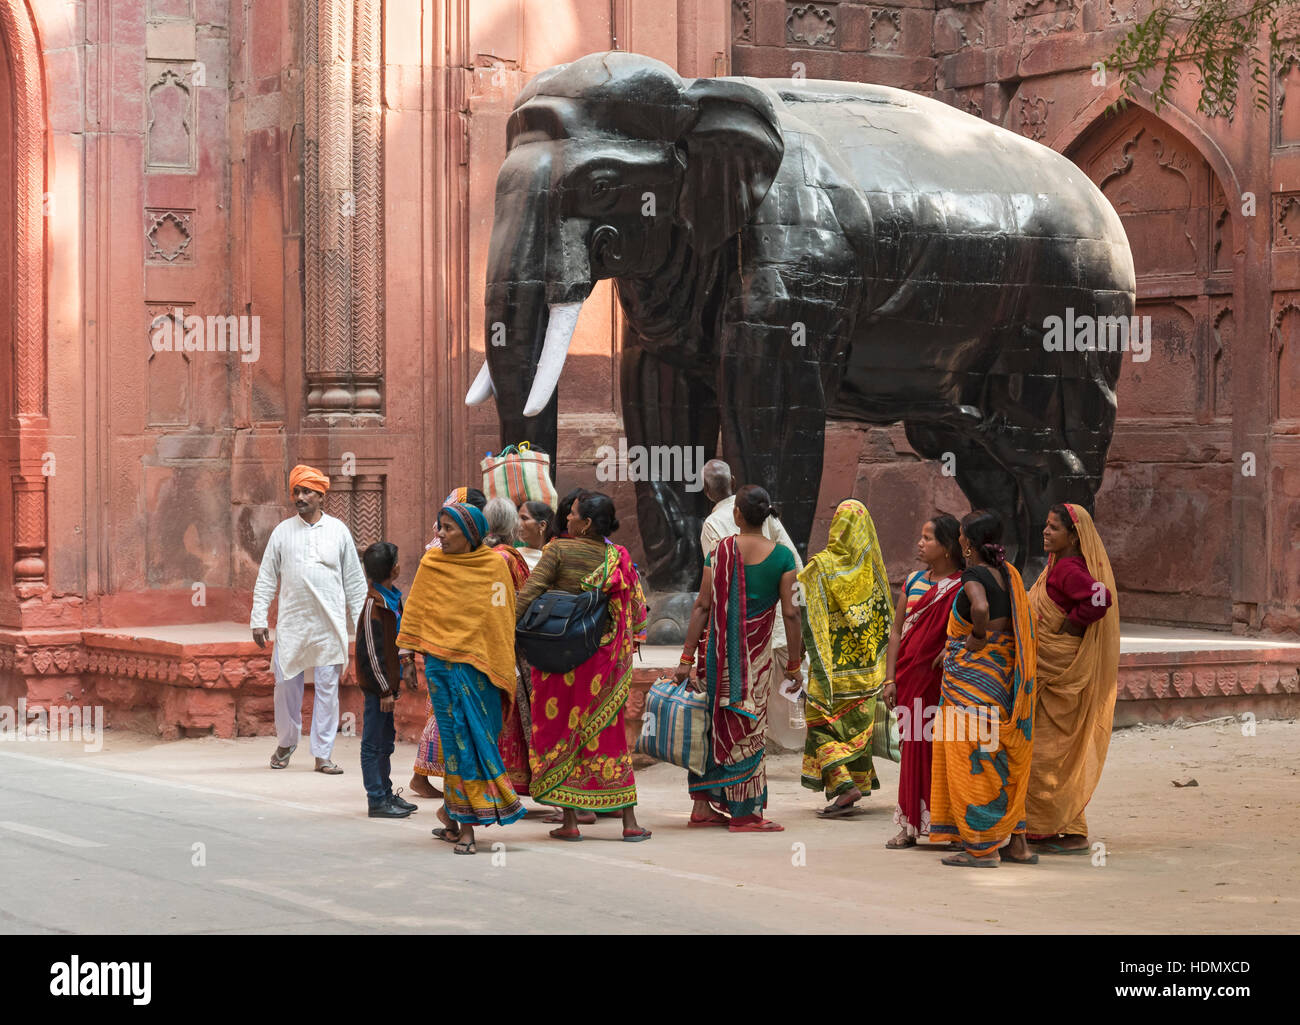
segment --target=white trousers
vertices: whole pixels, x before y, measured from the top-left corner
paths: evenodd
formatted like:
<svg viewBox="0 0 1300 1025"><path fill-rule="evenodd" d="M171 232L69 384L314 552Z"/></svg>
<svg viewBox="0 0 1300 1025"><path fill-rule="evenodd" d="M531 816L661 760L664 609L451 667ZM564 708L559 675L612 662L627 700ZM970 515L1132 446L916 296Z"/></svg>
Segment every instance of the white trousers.
<svg viewBox="0 0 1300 1025"><path fill-rule="evenodd" d="M339 723L339 683L343 665L314 667L314 700L311 727L311 751L315 758L330 759ZM291 678L284 678L278 659L278 653L273 650L274 694L274 711L278 745L283 748L295 747L299 743L302 729L302 710L305 685L303 672Z"/></svg>

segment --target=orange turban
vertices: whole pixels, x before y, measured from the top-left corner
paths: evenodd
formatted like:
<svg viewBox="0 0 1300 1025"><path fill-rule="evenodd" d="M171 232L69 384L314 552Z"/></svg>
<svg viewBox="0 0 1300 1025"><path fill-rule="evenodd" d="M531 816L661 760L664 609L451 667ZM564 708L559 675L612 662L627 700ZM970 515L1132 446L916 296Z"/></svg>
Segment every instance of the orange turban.
<svg viewBox="0 0 1300 1025"><path fill-rule="evenodd" d="M289 488L291 493L297 486L304 486L323 494L329 491L329 478L318 469L304 464L299 464L291 470L289 480Z"/></svg>

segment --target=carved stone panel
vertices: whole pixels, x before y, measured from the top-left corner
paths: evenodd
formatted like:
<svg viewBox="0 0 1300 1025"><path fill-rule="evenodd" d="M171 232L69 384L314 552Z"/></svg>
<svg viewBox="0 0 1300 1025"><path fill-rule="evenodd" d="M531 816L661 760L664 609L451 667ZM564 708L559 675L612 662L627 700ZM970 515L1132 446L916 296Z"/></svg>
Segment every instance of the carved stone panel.
<svg viewBox="0 0 1300 1025"><path fill-rule="evenodd" d="M1019 109L1018 116L1020 134L1039 142L1046 136L1050 107L1055 101L1036 96L1021 95L1019 99Z"/></svg>
<svg viewBox="0 0 1300 1025"><path fill-rule="evenodd" d="M1213 366L1212 385L1209 406L1213 416L1219 418L1232 418L1231 364L1235 326L1231 307L1223 306L1216 315L1212 325L1211 361Z"/></svg>
<svg viewBox="0 0 1300 1025"><path fill-rule="evenodd" d="M874 8L870 14L870 40L869 49L874 50L898 50L902 30L902 12L895 8Z"/></svg>
<svg viewBox="0 0 1300 1025"><path fill-rule="evenodd" d="M1277 394L1275 400L1276 416L1282 420L1300 421L1300 296L1288 295L1278 299L1279 305L1274 317L1273 352L1276 364L1273 380L1277 382Z"/></svg>
<svg viewBox="0 0 1300 1025"><path fill-rule="evenodd" d="M1274 146L1281 147L1300 145L1300 41L1291 41L1280 48L1274 55L1273 68L1273 109L1272 113Z"/></svg>
<svg viewBox="0 0 1300 1025"><path fill-rule="evenodd" d="M197 91L190 82L192 65L188 63L149 61L148 65L149 83L147 91L146 170L175 172L194 171L197 167L196 100Z"/></svg>
<svg viewBox="0 0 1300 1025"><path fill-rule="evenodd" d="M754 14L753 10L754 0L732 0L732 42L753 43L753 34Z"/></svg>
<svg viewBox="0 0 1300 1025"><path fill-rule="evenodd" d="M1300 191L1274 194L1272 206L1273 244L1275 248L1284 249L1300 248Z"/></svg>
<svg viewBox="0 0 1300 1025"><path fill-rule="evenodd" d="M934 52L938 55L955 53L977 46L984 46L986 41L985 20L985 3L973 3L945 8L935 13L933 39Z"/></svg>
<svg viewBox="0 0 1300 1025"><path fill-rule="evenodd" d="M326 497L326 512L344 522L351 532L360 552L377 541L385 540L385 506L386 476L374 474L351 476L331 475L330 489Z"/></svg>
<svg viewBox="0 0 1300 1025"><path fill-rule="evenodd" d="M170 329L171 338L179 340L184 332L183 318L176 318L176 308L185 309L189 304L151 304L146 305L147 330L143 347L146 358L147 394L146 423L149 429L174 429L188 426L191 420L192 366L190 355L178 347L160 351L152 344L157 331Z"/></svg>
<svg viewBox="0 0 1300 1025"><path fill-rule="evenodd" d="M836 4L787 3L786 40L787 45L832 49L839 47L836 35Z"/></svg>
<svg viewBox="0 0 1300 1025"><path fill-rule="evenodd" d="M1027 39L1068 31L1074 28L1079 18L1082 0L1010 0L1010 15L1013 34L1020 38Z"/></svg>
<svg viewBox="0 0 1300 1025"><path fill-rule="evenodd" d="M188 264L193 262L192 239L192 210L153 208L146 208L146 260L151 263Z"/></svg>

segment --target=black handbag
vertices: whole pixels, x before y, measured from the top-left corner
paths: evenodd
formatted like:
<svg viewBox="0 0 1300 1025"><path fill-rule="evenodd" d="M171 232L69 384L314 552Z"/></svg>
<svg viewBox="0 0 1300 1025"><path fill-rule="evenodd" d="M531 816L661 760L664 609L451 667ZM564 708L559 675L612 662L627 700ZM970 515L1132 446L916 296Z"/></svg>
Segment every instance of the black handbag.
<svg viewBox="0 0 1300 1025"><path fill-rule="evenodd" d="M591 590L576 594L555 590L546 592L533 601L516 627L516 641L524 657L531 666L550 673L563 673L574 669L588 659L598 650L605 627L609 594L601 590Z"/></svg>
<svg viewBox="0 0 1300 1025"><path fill-rule="evenodd" d="M565 673L571 671L591 657L599 647L607 622L608 592L602 588L576 594L555 590L547 591L534 600L516 626L517 645L528 663L542 671L552 673Z"/></svg>

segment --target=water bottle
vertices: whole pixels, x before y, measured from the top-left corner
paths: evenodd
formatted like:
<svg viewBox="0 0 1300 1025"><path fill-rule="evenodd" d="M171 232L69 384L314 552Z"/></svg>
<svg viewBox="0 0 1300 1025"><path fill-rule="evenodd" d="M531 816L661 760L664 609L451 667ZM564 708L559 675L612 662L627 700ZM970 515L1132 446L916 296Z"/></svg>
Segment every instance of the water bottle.
<svg viewBox="0 0 1300 1025"><path fill-rule="evenodd" d="M791 729L801 730L806 727L806 723L803 706L804 700L804 694L801 689L792 702L792 706L789 717L789 725Z"/></svg>

